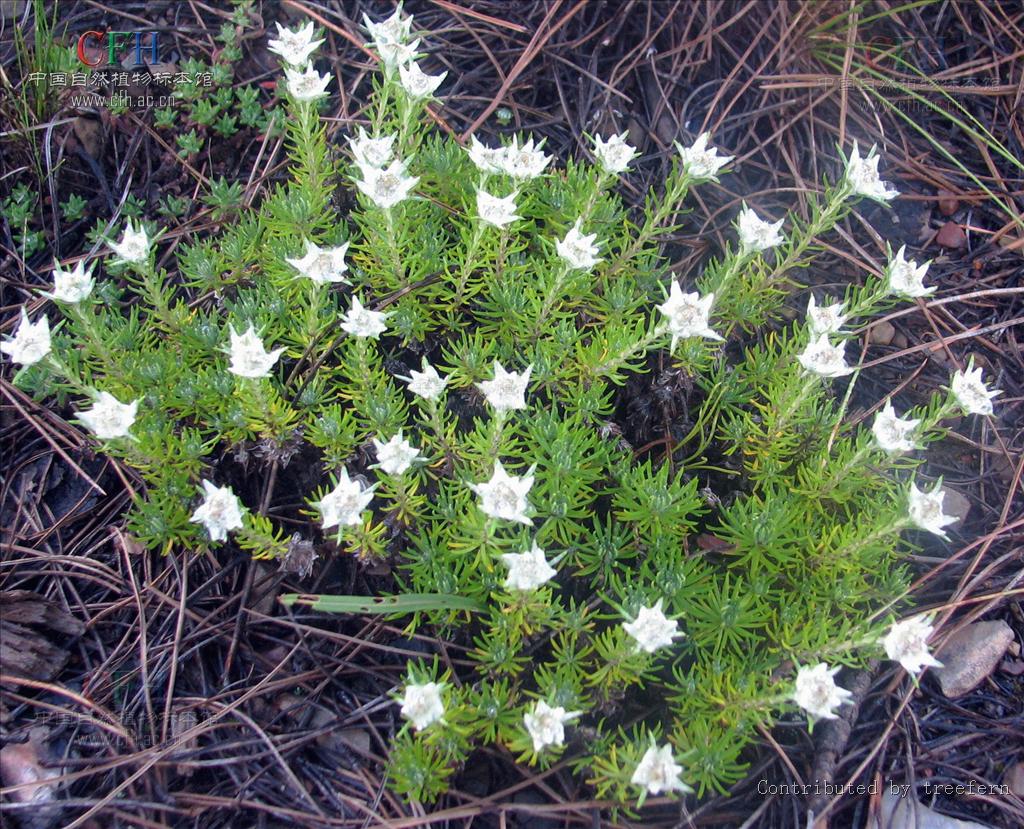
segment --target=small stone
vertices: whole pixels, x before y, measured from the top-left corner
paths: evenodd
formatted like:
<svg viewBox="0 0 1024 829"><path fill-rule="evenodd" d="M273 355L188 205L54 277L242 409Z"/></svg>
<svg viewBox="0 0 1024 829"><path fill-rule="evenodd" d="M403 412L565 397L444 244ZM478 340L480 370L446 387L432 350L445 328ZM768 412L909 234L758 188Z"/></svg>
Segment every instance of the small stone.
<svg viewBox="0 0 1024 829"><path fill-rule="evenodd" d="M942 491L944 495L942 506L943 513L958 519L958 525L962 525L966 519L972 507L971 501L964 495L960 492L947 486L943 486Z"/></svg>
<svg viewBox="0 0 1024 829"><path fill-rule="evenodd" d="M945 666L934 670L944 694L949 698L957 698L972 690L991 674L1003 656L1013 639L1013 631L1003 620L974 622L955 633L935 656Z"/></svg>
<svg viewBox="0 0 1024 829"><path fill-rule="evenodd" d="M936 242L943 247L953 249L961 249L966 243L966 236L962 227L958 223L950 221L944 224L939 230L936 236Z"/></svg>
<svg viewBox="0 0 1024 829"><path fill-rule="evenodd" d="M1018 798L1024 798L1024 762L1018 762L1007 771L1003 778L1003 782Z"/></svg>
<svg viewBox="0 0 1024 829"><path fill-rule="evenodd" d="M871 824L872 829L992 829L988 826L971 821L964 821L944 815L906 797L895 794L893 790L900 788L899 784L891 784L886 782L881 797L880 811L875 822Z"/></svg>
<svg viewBox="0 0 1024 829"><path fill-rule="evenodd" d="M948 217L954 214L958 208L958 200L955 194L951 191L944 189L938 189L938 205L940 213L944 216Z"/></svg>
<svg viewBox="0 0 1024 829"><path fill-rule="evenodd" d="M886 346L892 343L896 333L895 327L887 321L884 320L872 325L868 332L868 342L871 344Z"/></svg>

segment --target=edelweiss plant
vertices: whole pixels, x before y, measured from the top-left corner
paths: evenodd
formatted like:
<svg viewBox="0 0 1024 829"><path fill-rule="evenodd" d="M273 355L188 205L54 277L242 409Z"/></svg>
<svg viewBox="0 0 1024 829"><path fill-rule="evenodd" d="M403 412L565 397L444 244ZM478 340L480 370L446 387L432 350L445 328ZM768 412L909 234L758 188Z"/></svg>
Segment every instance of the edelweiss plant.
<svg viewBox="0 0 1024 829"><path fill-rule="evenodd" d="M62 319L50 330L48 310L27 313L2 351L21 367L16 381L39 395L70 399L101 450L140 470L148 485L130 515L129 530L153 549L235 546L305 575L293 552L311 546L392 568L393 593L419 597L412 621L464 646L474 667L455 675L431 661L412 663L394 698L407 725L394 737L389 781L409 799L433 800L476 746L501 745L525 763L544 767L565 756L598 797L631 804L652 796L721 790L744 774L743 750L760 728L800 710L810 720L835 717L849 698L839 670L883 654L914 674L936 662L928 651L929 620L892 618L909 585L902 557L918 530L945 536L942 489L916 484L914 470L950 415L991 414L993 396L976 367L955 374L947 391L918 409L881 399L871 424L848 425L838 391L857 380L846 346L868 319L907 297L925 296L928 264L910 261L901 247L884 271L834 297L810 293L805 318L780 328L779 315L815 242L863 198L886 202L897 193L879 175L879 157L853 146L841 177L810 201L810 220L739 212L736 241L695 280L670 272L658 246L691 189L717 179L730 160L705 134L679 149L671 174L638 217L628 217L615 186L636 155L623 136L593 137L595 164L573 159L562 168L530 137L492 148L472 137L466 147L433 132L425 111L446 80L423 69L412 19L399 10L385 22L365 21L381 65L369 121L332 146L319 112L334 80L316 69L314 26L278 30L269 47L281 57L292 178L217 236L177 248L178 280L157 264L158 228L128 223L105 259L55 263L50 299ZM666 349L673 374L691 384L692 427L665 435L667 451L656 456L634 450L611 421L623 385ZM331 201L340 188L353 194L357 207L340 217ZM716 536L715 553L694 543L701 531Z"/></svg>

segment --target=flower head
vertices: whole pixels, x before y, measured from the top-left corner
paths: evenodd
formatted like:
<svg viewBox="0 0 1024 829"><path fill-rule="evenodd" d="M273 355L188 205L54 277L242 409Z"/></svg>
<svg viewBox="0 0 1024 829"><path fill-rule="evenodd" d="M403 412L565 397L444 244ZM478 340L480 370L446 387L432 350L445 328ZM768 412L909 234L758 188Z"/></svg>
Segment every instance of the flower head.
<svg viewBox="0 0 1024 829"><path fill-rule="evenodd" d="M296 101L314 101L327 96L327 87L331 80L330 74L320 75L314 68L310 62L302 73L289 67L285 67L286 85L289 93Z"/></svg>
<svg viewBox="0 0 1024 829"><path fill-rule="evenodd" d="M7 341L0 344L0 351L9 355L13 361L24 366L32 365L43 359L51 351L51 339L48 318L44 314L34 323L30 323L24 307L22 307L20 324L14 335Z"/></svg>
<svg viewBox="0 0 1024 829"><path fill-rule="evenodd" d="M751 209L744 205L738 217L738 230L741 247L744 253L764 251L783 243L785 239L780 230L784 221L771 222L763 220Z"/></svg>
<svg viewBox="0 0 1024 829"><path fill-rule="evenodd" d="M865 158L860 157L858 143L854 142L853 148L846 167L846 179L854 194L865 196L880 201L886 202L899 194L895 188L889 188L887 184L880 179L878 168L879 159L874 145Z"/></svg>
<svg viewBox="0 0 1024 829"><path fill-rule="evenodd" d="M229 371L238 376L250 378L266 377L285 349L283 347L270 352L266 351L262 341L251 324L245 333L240 335L234 330L233 326L229 326L230 338L230 360Z"/></svg>
<svg viewBox="0 0 1024 829"><path fill-rule="evenodd" d="M989 390L982 379L982 368L973 368L973 358L966 371L958 370L953 376L951 382L951 389L954 396L965 412L970 414L991 415L993 411L992 399L1003 392L999 390Z"/></svg>
<svg viewBox="0 0 1024 829"><path fill-rule="evenodd" d="M879 447L889 453L912 451L917 448L912 437L915 428L921 423L921 419L911 420L898 417L892 405L891 400L887 400L884 408L877 413L872 428L872 432Z"/></svg>
<svg viewBox="0 0 1024 829"><path fill-rule="evenodd" d="M516 208L514 192L505 198L493 196L478 188L477 193L477 207L479 218L485 223L495 227L502 228L514 221L518 221L521 217L515 213Z"/></svg>
<svg viewBox="0 0 1024 829"><path fill-rule="evenodd" d="M71 304L75 304L87 298L92 292L95 282L92 276L92 268L86 272L84 260L80 260L71 271L61 269L56 261L54 264L53 274L54 280L54 289L52 293L44 293L43 295L54 300Z"/></svg>
<svg viewBox="0 0 1024 829"><path fill-rule="evenodd" d="M828 333L820 333L817 338L811 340L805 349L797 358L800 364L808 371L821 376L834 378L844 376L852 373L853 369L846 364L844 355L846 344L846 340L836 345L830 345Z"/></svg>
<svg viewBox="0 0 1024 829"><path fill-rule="evenodd" d="M363 17L364 24L375 44L386 43L404 43L410 38L413 24L413 15L404 15L401 2L399 3L392 15L382 22L374 22L365 13Z"/></svg>
<svg viewBox="0 0 1024 829"><path fill-rule="evenodd" d="M350 480L347 469L342 468L337 485L318 502L313 504L321 513L323 530L336 526L353 526L361 524L361 514L372 500L377 483L364 489L358 481Z"/></svg>
<svg viewBox="0 0 1024 829"><path fill-rule="evenodd" d="M407 167L404 161L396 159L387 168L379 168L367 165L360 165L360 171L363 177L362 181L357 181L356 186L380 209L390 209L407 198L420 179L407 174Z"/></svg>
<svg viewBox="0 0 1024 829"><path fill-rule="evenodd" d="M908 673L917 674L925 666L942 667L942 663L935 659L928 650L927 641L934 628L930 619L922 615L918 615L900 622L894 622L889 631L881 641L889 659L899 662Z"/></svg>
<svg viewBox="0 0 1024 829"><path fill-rule="evenodd" d="M93 406L90 410L77 413L78 419L84 424L100 439L107 440L128 436L130 428L135 423L139 400L126 404L121 403L110 393L103 391L98 394Z"/></svg>
<svg viewBox="0 0 1024 829"><path fill-rule="evenodd" d="M557 575L556 569L551 566L546 559L544 550L534 541L530 550L517 554L513 553L501 555L501 560L510 569L504 585L507 590L529 591L538 588Z"/></svg>
<svg viewBox="0 0 1024 829"><path fill-rule="evenodd" d="M365 308L358 297L353 296L351 309L346 313L341 328L355 337L376 339L388 329L385 321L389 314L384 312L376 312Z"/></svg>
<svg viewBox="0 0 1024 829"><path fill-rule="evenodd" d="M305 255L300 258L286 258L287 262L299 271L301 275L307 277L317 284L348 283L347 279L342 275L348 270L345 257L350 243L345 243L339 246L331 248L321 248L311 241L305 240Z"/></svg>
<svg viewBox="0 0 1024 829"><path fill-rule="evenodd" d="M500 460L496 460L492 476L487 482L468 485L480 498L479 508L490 517L532 525L532 520L525 514L530 508L527 496L534 483L534 476L532 467L525 476L520 477L509 475L504 469Z"/></svg>
<svg viewBox="0 0 1024 829"><path fill-rule="evenodd" d="M815 337L825 334L838 333L848 318L843 312L845 305L841 302L817 307L813 294L809 300L807 308L807 319L811 333Z"/></svg>
<svg viewBox="0 0 1024 829"><path fill-rule="evenodd" d="M597 257L598 247L595 243L597 233L586 235L581 232L581 219L578 218L571 229L567 233L564 239L556 242L556 250L561 259L567 263L571 268L589 270L602 260Z"/></svg>
<svg viewBox="0 0 1024 829"><path fill-rule="evenodd" d="M914 261L905 259L905 246L901 246L889 263L886 271L888 287L891 293L902 296L911 297L921 297L929 295L937 289L933 286L926 289L923 283L923 279L928 270L930 262L919 265Z"/></svg>
<svg viewBox="0 0 1024 829"><path fill-rule="evenodd" d="M836 719L835 709L849 701L852 696L851 692L836 685L834 675L840 671L841 665L831 668L825 663L820 663L812 667L806 666L799 668L795 683L795 689L792 699L815 719Z"/></svg>
<svg viewBox="0 0 1024 829"><path fill-rule="evenodd" d="M380 169L391 161L393 154L393 147L397 136L393 134L380 137L370 137L360 125L358 129L358 137L349 139L354 159L360 168L372 167Z"/></svg>
<svg viewBox="0 0 1024 829"><path fill-rule="evenodd" d="M501 172L501 165L505 150L504 146L493 149L483 144L473 135L470 139L470 145L467 152L471 160L480 171L489 174L495 174Z"/></svg>
<svg viewBox="0 0 1024 829"><path fill-rule="evenodd" d="M683 167L689 175L696 179L706 179L717 180L716 176L719 170L732 160L733 156L718 156L716 147L707 148L711 133L704 132L699 136L690 148L682 147L677 141L675 146L679 152Z"/></svg>
<svg viewBox="0 0 1024 829"><path fill-rule="evenodd" d="M511 144L505 147L498 163L501 171L513 178L522 181L530 180L540 176L553 158L543 152L540 145L535 145L533 138L528 140L520 147L517 138L514 137Z"/></svg>
<svg viewBox="0 0 1024 829"><path fill-rule="evenodd" d="M620 135L614 135L605 140L595 134L594 139L594 153L602 169L609 174L620 174L626 171L637 152L636 148L625 142L628 132Z"/></svg>
<svg viewBox="0 0 1024 829"><path fill-rule="evenodd" d="M126 225L120 243L108 242L108 245L118 258L126 263L139 264L146 262L149 256L151 242L144 227L140 224L137 230L132 226L131 220Z"/></svg>
<svg viewBox="0 0 1024 829"><path fill-rule="evenodd" d="M269 50L278 54L286 64L296 67L302 66L308 62L313 53L323 43L323 39L313 40L314 32L314 26L312 21L308 21L303 25L294 31L282 27L280 23L276 23L278 37L269 41L268 46Z"/></svg>
<svg viewBox="0 0 1024 829"><path fill-rule="evenodd" d="M631 622L623 623L623 628L636 642L639 649L651 654L662 646L671 646L673 639L685 635L678 630L678 622L667 618L662 609L663 600L659 599L652 607L641 607L635 619Z"/></svg>
<svg viewBox="0 0 1024 829"><path fill-rule="evenodd" d="M678 282L671 282L669 299L657 307L668 319L669 328L672 335L671 347L673 350L679 339L699 336L721 341L723 338L711 329L709 320L710 312L714 299L713 292L702 299L697 292L683 294Z"/></svg>
<svg viewBox="0 0 1024 829"><path fill-rule="evenodd" d="M428 682L421 684L410 684L406 686L401 707L402 716L411 722L414 729L418 731L423 729L435 722L442 720L444 713L444 706L442 695L443 683Z"/></svg>
<svg viewBox="0 0 1024 829"><path fill-rule="evenodd" d="M418 50L421 41L418 39L408 43L393 41L378 41L374 43L384 65L386 72L392 72L414 61L420 54Z"/></svg>
<svg viewBox="0 0 1024 829"><path fill-rule="evenodd" d="M494 379L479 383L478 388L484 393L488 403L499 412L526 409L525 396L532 370L532 365L528 366L524 372L520 373L506 371L498 360L494 360Z"/></svg>
<svg viewBox="0 0 1024 829"><path fill-rule="evenodd" d="M655 796L665 792L670 793L676 791L692 793L692 789L681 781L680 776L683 768L674 761L671 743L659 748L653 743L647 750L637 766L631 779L632 784L643 787L647 793Z"/></svg>
<svg viewBox="0 0 1024 829"><path fill-rule="evenodd" d="M914 526L933 533L943 538L947 538L944 527L957 521L957 517L945 515L942 509L945 494L940 484L936 484L931 492L927 493L918 489L915 484L911 483L908 495L908 511L909 517Z"/></svg>
<svg viewBox="0 0 1024 829"><path fill-rule="evenodd" d="M416 448L407 440L403 439L401 431L384 444L375 438L371 439L376 451L378 462L377 466L384 472L391 475L401 475L409 469L413 463L424 460Z"/></svg>
<svg viewBox="0 0 1024 829"><path fill-rule="evenodd" d="M564 744L564 724L580 716L581 712L568 712L562 707L552 707L543 700L538 700L532 709L524 715L524 724L533 742L534 751L538 752L550 745L560 746Z"/></svg>
<svg viewBox="0 0 1024 829"><path fill-rule="evenodd" d="M229 486L217 487L210 481L202 480L202 486L205 491L204 501L194 512L190 518L192 523L203 523L212 541L225 541L228 531L242 528L243 524L240 502Z"/></svg>
<svg viewBox="0 0 1024 829"><path fill-rule="evenodd" d="M446 70L438 75L431 75L424 73L417 63L412 62L398 66L400 84L407 94L414 99L426 99L432 96L448 74Z"/></svg>
<svg viewBox="0 0 1024 829"><path fill-rule="evenodd" d="M422 371L410 370L410 378L398 377L408 384L409 391L429 401L436 401L443 392L448 378L442 378L424 356L422 360Z"/></svg>

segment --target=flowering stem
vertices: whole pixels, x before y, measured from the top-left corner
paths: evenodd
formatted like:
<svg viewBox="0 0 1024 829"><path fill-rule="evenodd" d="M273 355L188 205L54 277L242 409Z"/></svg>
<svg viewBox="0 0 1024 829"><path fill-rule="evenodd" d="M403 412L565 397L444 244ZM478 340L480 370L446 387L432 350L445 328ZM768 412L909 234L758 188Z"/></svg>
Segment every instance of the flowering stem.
<svg viewBox="0 0 1024 829"><path fill-rule="evenodd" d="M571 271L571 267L567 262L560 260L560 269L546 292L542 305L531 334L531 339L535 340L541 335L544 323L560 298L562 287Z"/></svg>
<svg viewBox="0 0 1024 829"><path fill-rule="evenodd" d="M119 374L118 365L104 339L97 328L95 314L88 313L76 302L70 308L69 315L78 323L85 334L88 345L108 369L113 369Z"/></svg>
<svg viewBox="0 0 1024 829"><path fill-rule="evenodd" d="M485 230L484 223L478 220L475 225L460 271L454 298L449 305L449 312L455 312L461 308L467 297L467 289L469 278L476 265L476 255L479 249Z"/></svg>
<svg viewBox="0 0 1024 829"><path fill-rule="evenodd" d="M397 291L407 287L404 261L401 256L392 208L382 210L385 219L386 235L386 240L390 261L390 266L395 278L395 286Z"/></svg>
<svg viewBox="0 0 1024 829"><path fill-rule="evenodd" d="M638 341L612 357L606 359L586 372L595 378L606 376L612 373L636 354L646 352L659 340L663 338L669 331L669 323L662 323L654 328Z"/></svg>

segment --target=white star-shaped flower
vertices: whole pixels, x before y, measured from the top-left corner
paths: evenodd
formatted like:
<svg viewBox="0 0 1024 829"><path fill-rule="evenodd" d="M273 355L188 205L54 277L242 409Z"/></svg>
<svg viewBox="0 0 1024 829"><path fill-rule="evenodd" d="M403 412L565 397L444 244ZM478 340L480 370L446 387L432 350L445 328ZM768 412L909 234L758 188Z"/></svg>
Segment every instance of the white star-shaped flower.
<svg viewBox="0 0 1024 829"><path fill-rule="evenodd" d="M336 526L355 526L361 524L361 515L372 500L377 483L364 489L358 481L350 480L347 469L342 468L337 485L318 502L313 504L321 513L323 530Z"/></svg>
<svg viewBox="0 0 1024 829"><path fill-rule="evenodd" d="M672 335L671 349L674 349L679 339L700 336L715 340L724 339L711 329L709 319L714 297L713 292L702 299L697 292L683 294L678 282L671 282L669 299L657 307L668 319L669 328Z"/></svg>
<svg viewBox="0 0 1024 829"><path fill-rule="evenodd" d="M878 168L879 159L874 145L864 159L860 156L858 144L854 142L853 148L846 167L846 179L854 193L860 195L880 201L886 202L899 194L897 190L889 187L885 182L880 179Z"/></svg>
<svg viewBox="0 0 1024 829"><path fill-rule="evenodd" d="M328 95L326 89L331 80L330 74L320 75L310 62L302 73L289 67L285 67L286 84L289 94L298 101L314 101Z"/></svg>
<svg viewBox="0 0 1024 829"><path fill-rule="evenodd" d="M538 752L550 745L559 746L564 744L564 724L580 716L582 712L568 712L562 707L552 707L543 700L538 700L531 711L527 712L524 716L524 724L533 742L534 751Z"/></svg>
<svg viewBox="0 0 1024 829"><path fill-rule="evenodd" d="M430 401L436 401L444 391L448 378L442 378L424 356L422 360L422 371L410 370L410 377L401 377L397 378L407 383L410 391L418 396Z"/></svg>
<svg viewBox="0 0 1024 829"><path fill-rule="evenodd" d="M140 264L148 260L151 244L144 227L140 224L137 231L129 220L126 224L120 243L108 242L108 246L117 256L121 260L127 263Z"/></svg>
<svg viewBox="0 0 1024 829"><path fill-rule="evenodd" d="M594 139L594 152L600 166L607 174L620 174L626 171L638 151L625 141L628 132L620 135L614 135L605 140L595 134Z"/></svg>
<svg viewBox="0 0 1024 829"><path fill-rule="evenodd" d="M829 342L828 333L822 333L808 343L805 349L797 358L800 364L808 371L821 376L833 378L844 376L852 373L853 369L846 364L844 355L846 344L846 340L834 346Z"/></svg>
<svg viewBox="0 0 1024 829"><path fill-rule="evenodd" d="M674 761L671 743L659 748L653 744L647 750L637 766L631 779L632 784L643 787L647 793L655 796L664 792L671 793L675 791L692 793L692 789L681 781L680 775L684 769Z"/></svg>
<svg viewBox="0 0 1024 829"><path fill-rule="evenodd" d="M501 164L505 150L503 146L495 149L490 148L480 142L475 135L470 137L470 145L466 152L474 164L480 171L489 174L495 174L501 172Z"/></svg>
<svg viewBox="0 0 1024 829"><path fill-rule="evenodd" d="M814 719L837 719L835 709L849 701L852 696L851 692L838 686L834 680L834 675L841 670L841 665L831 668L825 663L820 663L812 667L806 666L799 668L795 683L795 689L792 699Z"/></svg>
<svg viewBox="0 0 1024 829"><path fill-rule="evenodd" d="M434 94L447 75L447 70L438 75L431 75L424 73L417 63L411 62L407 64L403 64L398 67L400 84L407 94L414 99L428 99Z"/></svg>
<svg viewBox="0 0 1024 829"><path fill-rule="evenodd" d="M694 179L710 179L717 180L716 176L719 170L732 160L734 156L718 156L716 147L707 148L711 133L704 132L699 136L691 147L687 148L676 142L676 147L679 153L683 167Z"/></svg>
<svg viewBox="0 0 1024 829"><path fill-rule="evenodd" d="M377 466L385 473L391 475L401 475L409 469L413 463L425 460L408 440L403 439L401 430L388 441L383 443L375 438L371 439L376 451L378 462Z"/></svg>
<svg viewBox="0 0 1024 829"><path fill-rule="evenodd" d="M557 575L557 571L546 561L545 552L534 541L531 549L522 553L501 554L501 561L510 569L504 585L507 590L531 591L541 586Z"/></svg>
<svg viewBox="0 0 1024 829"><path fill-rule="evenodd" d="M966 371L957 370L954 374L951 381L951 389L956 400L963 408L965 412L970 414L991 415L993 411L992 399L1003 392L999 390L989 390L982 379L982 368L973 368L973 360Z"/></svg>
<svg viewBox="0 0 1024 829"><path fill-rule="evenodd" d="M373 42L378 44L383 42L398 43L403 43L408 40L411 35L414 16L403 14L402 3L399 3L392 15L382 22L374 22L365 13L363 17L365 27L368 31Z"/></svg>
<svg viewBox="0 0 1024 829"><path fill-rule="evenodd" d="M128 436L130 428L135 423L139 400L126 404L121 403L110 393L103 391L98 394L93 405L90 410L77 413L78 419L84 424L100 439L107 440Z"/></svg>
<svg viewBox="0 0 1024 829"><path fill-rule="evenodd" d="M417 39L409 43L390 41L376 41L374 44L379 54L387 72L391 72L414 61L420 54L418 50L421 41Z"/></svg>
<svg viewBox="0 0 1024 829"><path fill-rule="evenodd" d="M53 269L54 289L52 293L44 293L43 295L54 300L71 304L75 304L87 298L92 292L95 282L92 276L92 267L86 272L84 260L80 260L71 271L61 269L55 260Z"/></svg>
<svg viewBox="0 0 1024 829"><path fill-rule="evenodd" d="M522 218L516 214L515 193L503 198L490 195L483 190L477 189L477 207L479 218L485 223L499 228L503 228L510 223Z"/></svg>
<svg viewBox="0 0 1024 829"><path fill-rule="evenodd" d="M411 191L419 183L420 177L408 176L406 162L396 159L387 168L379 168L367 165L358 166L364 179L356 182L356 186L380 209L390 209L408 198Z"/></svg>
<svg viewBox="0 0 1024 829"><path fill-rule="evenodd" d="M556 242L556 251L560 258L568 264L571 268L589 270L602 260L597 257L598 247L595 243L597 233L586 235L581 232L581 219L577 219L573 226L567 233L564 239Z"/></svg>
<svg viewBox="0 0 1024 829"><path fill-rule="evenodd" d="M678 630L678 622L667 618L662 609L663 600L659 599L653 607L641 607L634 621L623 623L623 628L636 642L639 649L651 654L662 646L670 646L675 638L685 635Z"/></svg>
<svg viewBox="0 0 1024 829"><path fill-rule="evenodd" d="M51 339L48 319L44 314L34 323L30 323L24 307L21 307L21 322L13 337L0 344L0 351L9 355L13 361L24 366L34 365L48 355L51 349Z"/></svg>
<svg viewBox="0 0 1024 829"><path fill-rule="evenodd" d="M894 622L889 631L881 641L889 659L899 662L908 673L916 674L922 670L924 666L942 667L942 663L932 657L926 642L934 628L927 616L919 615L900 622Z"/></svg>
<svg viewBox="0 0 1024 829"><path fill-rule="evenodd" d="M353 296L351 309L346 313L341 328L355 337L376 339L387 330L386 319L391 313L377 312L365 308L358 297Z"/></svg>
<svg viewBox="0 0 1024 829"><path fill-rule="evenodd" d="M502 172L519 181L526 181L536 178L542 174L553 158L543 152L540 145L536 145L532 138L528 140L520 147L517 138L514 137L511 144L505 147L499 162L499 166Z"/></svg>
<svg viewBox="0 0 1024 829"><path fill-rule="evenodd" d="M905 259L905 246L901 246L888 265L886 272L889 291L894 294L907 297L923 297L931 294L937 289L933 286L926 288L923 283L923 279L929 268L930 262L919 265L914 261Z"/></svg>
<svg viewBox="0 0 1024 829"><path fill-rule="evenodd" d="M912 439L912 435L916 427L921 423L920 419L911 420L898 417L892 405L891 400L887 400L884 408L876 414L872 427L872 432L876 441L880 448L889 453L895 453L916 450L916 445Z"/></svg>
<svg viewBox="0 0 1024 829"><path fill-rule="evenodd" d="M841 302L817 307L813 294L809 300L807 308L807 320L810 327L811 334L816 337L825 334L838 333L848 318L843 312L845 305Z"/></svg>
<svg viewBox="0 0 1024 829"><path fill-rule="evenodd" d="M310 240L305 240L305 255L300 258L286 258L286 262L298 270L301 275L306 277L318 284L349 283L343 275L348 269L345 258L350 243L345 243L339 246L331 248L321 248Z"/></svg>
<svg viewBox="0 0 1024 829"><path fill-rule="evenodd" d="M202 485L205 492L204 501L189 518L192 523L203 523L212 541L226 541L228 531L242 528L243 524L240 502L229 486L218 487L208 480L203 480Z"/></svg>
<svg viewBox="0 0 1024 829"><path fill-rule="evenodd" d="M942 512L942 508L945 494L940 484L936 485L929 494L920 490L912 482L908 494L908 513L911 521L917 528L931 532L943 538L948 538L943 528L958 521L956 517L946 515Z"/></svg>
<svg viewBox="0 0 1024 829"><path fill-rule="evenodd" d="M506 371L499 361L495 360L493 380L479 382L478 387L484 394L489 404L494 407L496 411L501 412L512 410L521 410L527 407L525 396L532 371L532 365L528 366L524 372L520 373Z"/></svg>
<svg viewBox="0 0 1024 829"><path fill-rule="evenodd" d="M312 21L308 21L303 25L294 31L282 27L280 23L276 23L278 37L269 41L268 46L269 51L274 52L280 56L286 64L296 67L300 67L306 64L313 53L323 43L323 39L313 40L314 32L314 26Z"/></svg>
<svg viewBox="0 0 1024 829"><path fill-rule="evenodd" d="M370 137L360 125L357 138L349 137L353 157L360 168L370 167L379 169L384 167L392 160L394 144L397 136L393 134L379 137Z"/></svg>
<svg viewBox="0 0 1024 829"><path fill-rule="evenodd" d="M751 209L744 205L738 217L738 231L741 248L744 253L765 251L783 243L785 239L780 230L785 220L773 222L763 220Z"/></svg>
<svg viewBox="0 0 1024 829"><path fill-rule="evenodd" d="M269 352L265 349L262 341L255 331L251 323L245 333L240 335L234 330L233 326L229 326L230 338L230 360L229 371L238 376L249 378L257 378L269 376L271 370L285 349L284 347Z"/></svg>
<svg viewBox="0 0 1024 829"><path fill-rule="evenodd" d="M411 684L406 686L401 707L401 715L411 722L415 730L419 731L434 723L442 720L445 711L442 697L443 683L429 682L421 684Z"/></svg>
<svg viewBox="0 0 1024 829"><path fill-rule="evenodd" d="M532 466L527 474L520 477L509 475L504 469L500 460L497 460L491 478L486 482L468 485L480 497L479 508L490 517L532 525L532 520L525 514L530 508L527 496L534 482L534 470Z"/></svg>

